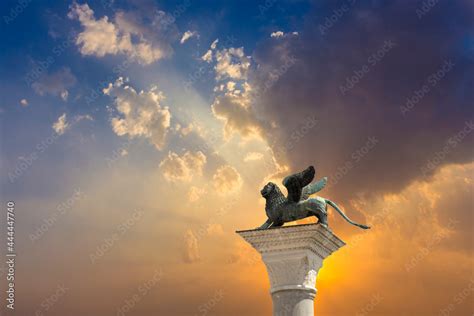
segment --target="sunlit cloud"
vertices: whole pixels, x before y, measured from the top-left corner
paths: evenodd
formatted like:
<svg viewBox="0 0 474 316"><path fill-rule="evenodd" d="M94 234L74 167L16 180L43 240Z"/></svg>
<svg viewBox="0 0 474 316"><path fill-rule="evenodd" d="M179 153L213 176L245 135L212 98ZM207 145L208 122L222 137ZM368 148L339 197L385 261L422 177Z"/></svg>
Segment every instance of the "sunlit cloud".
<svg viewBox="0 0 474 316"><path fill-rule="evenodd" d="M216 64L215 68L217 80L228 78L239 80L246 79L250 65L250 58L244 54L243 46L239 48L225 48L216 52Z"/></svg>
<svg viewBox="0 0 474 316"><path fill-rule="evenodd" d="M189 31L184 32L181 38L180 43L183 44L190 39L194 37L198 37L199 35L197 31L193 31L187 30Z"/></svg>
<svg viewBox="0 0 474 316"><path fill-rule="evenodd" d="M245 162L251 161L255 161L260 160L264 158L264 155L262 153L256 152L248 152L244 159Z"/></svg>
<svg viewBox="0 0 474 316"><path fill-rule="evenodd" d="M187 151L181 156L173 152L169 152L167 156L161 161L159 166L161 171L163 172L163 176L169 181L177 181L190 182L194 176L202 175L202 171L205 164L207 160L206 156L200 151L194 152ZM193 197L195 198L199 193L194 191Z"/></svg>
<svg viewBox="0 0 474 316"><path fill-rule="evenodd" d="M184 245L183 258L184 262L189 263L191 263L196 262L200 260L200 253L199 248L198 241L192 230L187 229L184 235Z"/></svg>
<svg viewBox="0 0 474 316"><path fill-rule="evenodd" d="M206 52L205 54L201 56L201 59L206 62L209 63L211 63L213 60L214 52L217 46L219 40L217 39L211 43L210 47Z"/></svg>
<svg viewBox="0 0 474 316"><path fill-rule="evenodd" d="M165 144L165 139L170 126L171 114L168 107L160 105L165 98L162 92L158 91L157 87L153 87L148 91L142 91L138 92L124 82L123 78L118 78L115 83L110 83L108 87L103 90L104 94L108 95L114 98L114 102L116 109L121 116L113 117L111 122L113 130L118 136L141 137L147 138L158 150L162 150Z"/></svg>
<svg viewBox="0 0 474 316"><path fill-rule="evenodd" d="M52 127L55 132L59 135L62 135L70 126L68 122L67 123L66 113L63 113L57 120L57 121L53 123Z"/></svg>
<svg viewBox="0 0 474 316"><path fill-rule="evenodd" d="M270 35L271 38L281 38L287 36L295 36L299 35L299 33L295 31L296 32L286 33L286 34L282 31L274 31L276 32L272 32Z"/></svg>
<svg viewBox="0 0 474 316"><path fill-rule="evenodd" d="M208 191L204 188L199 187L193 186L189 188L188 194L188 198L190 202L195 202L199 200L199 199Z"/></svg>
<svg viewBox="0 0 474 316"><path fill-rule="evenodd" d="M165 36L160 26L160 20L165 20L166 14L161 10L151 24L145 25L142 16L136 12L127 12L121 11L117 12L112 21L106 16L99 19L95 18L93 10L86 4L81 5L74 3L71 7L68 16L71 19L76 19L80 22L83 29L76 39L76 43L82 55L94 55L98 57L103 57L106 55L113 55L122 54L142 64L148 64L164 58L172 54L172 48L166 40L162 40Z"/></svg>
<svg viewBox="0 0 474 316"><path fill-rule="evenodd" d="M227 194L232 193L237 191L241 188L243 181L240 175L237 170L233 166L226 165L217 169L217 170L213 177L214 187L220 194Z"/></svg>

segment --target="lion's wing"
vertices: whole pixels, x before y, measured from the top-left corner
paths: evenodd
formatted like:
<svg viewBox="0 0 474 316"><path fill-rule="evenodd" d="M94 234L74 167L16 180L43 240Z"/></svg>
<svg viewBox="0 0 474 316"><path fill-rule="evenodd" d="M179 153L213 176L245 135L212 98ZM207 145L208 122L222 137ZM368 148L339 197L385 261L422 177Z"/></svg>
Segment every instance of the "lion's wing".
<svg viewBox="0 0 474 316"><path fill-rule="evenodd" d="M288 193L287 197L288 201L296 203L301 200L302 191L304 187L311 183L313 179L315 174L315 170L313 166L310 166L301 172L293 174L288 176L283 179L282 183L287 189Z"/></svg>
<svg viewBox="0 0 474 316"><path fill-rule="evenodd" d="M308 198L309 198L309 196L323 189L326 185L328 180L327 177L323 177L322 179L317 182L309 184L302 189L302 192L300 200L304 200Z"/></svg>

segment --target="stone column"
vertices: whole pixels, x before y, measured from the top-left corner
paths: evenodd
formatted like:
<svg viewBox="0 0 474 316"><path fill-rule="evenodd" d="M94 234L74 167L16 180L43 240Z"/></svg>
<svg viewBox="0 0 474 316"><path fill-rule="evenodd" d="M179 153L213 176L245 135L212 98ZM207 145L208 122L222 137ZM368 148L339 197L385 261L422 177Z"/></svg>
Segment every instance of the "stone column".
<svg viewBox="0 0 474 316"><path fill-rule="evenodd" d="M261 254L263 262L265 263L270 280L271 287L270 291L273 303L273 316L314 316L314 299L317 291L315 285L317 274L325 258L345 244L327 228L318 224L287 226L278 228L262 230L245 230L236 232L241 236Z"/></svg>

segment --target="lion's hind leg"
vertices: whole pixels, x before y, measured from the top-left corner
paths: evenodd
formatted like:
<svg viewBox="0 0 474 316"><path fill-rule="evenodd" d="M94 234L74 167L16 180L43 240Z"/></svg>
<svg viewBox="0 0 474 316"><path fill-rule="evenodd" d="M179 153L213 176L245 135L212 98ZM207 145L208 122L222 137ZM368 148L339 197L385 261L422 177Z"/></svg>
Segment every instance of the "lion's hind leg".
<svg viewBox="0 0 474 316"><path fill-rule="evenodd" d="M308 204L309 210L308 208L309 216L314 216L318 219L318 223L326 227L328 227L328 219L327 212L322 211L324 209L316 199L310 199L309 203Z"/></svg>
<svg viewBox="0 0 474 316"><path fill-rule="evenodd" d="M320 212L318 212L319 214L315 216L318 218L318 223L324 226L324 227L328 227L328 225L327 214Z"/></svg>

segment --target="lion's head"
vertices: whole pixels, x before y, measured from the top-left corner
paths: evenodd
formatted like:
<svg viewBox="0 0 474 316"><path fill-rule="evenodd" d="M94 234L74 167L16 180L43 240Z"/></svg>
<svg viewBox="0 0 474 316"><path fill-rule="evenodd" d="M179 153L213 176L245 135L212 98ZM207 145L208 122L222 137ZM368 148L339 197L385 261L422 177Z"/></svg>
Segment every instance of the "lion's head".
<svg viewBox="0 0 474 316"><path fill-rule="evenodd" d="M270 182L264 186L260 192L261 192L262 197L266 198L267 197L276 189L276 185L274 183Z"/></svg>

